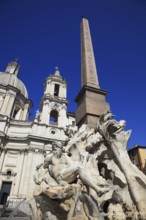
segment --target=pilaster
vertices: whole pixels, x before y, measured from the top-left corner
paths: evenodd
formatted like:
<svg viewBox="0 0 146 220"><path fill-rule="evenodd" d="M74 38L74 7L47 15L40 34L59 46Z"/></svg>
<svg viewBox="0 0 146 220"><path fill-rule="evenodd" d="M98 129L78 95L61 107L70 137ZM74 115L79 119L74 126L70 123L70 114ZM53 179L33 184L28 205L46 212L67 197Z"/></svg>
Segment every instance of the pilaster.
<svg viewBox="0 0 146 220"><path fill-rule="evenodd" d="M11 114L14 103L15 98L16 94L12 94L9 92L8 92L5 97L1 110L1 114L5 115L10 116L10 114Z"/></svg>
<svg viewBox="0 0 146 220"><path fill-rule="evenodd" d="M1 150L0 163L0 174L2 172L2 168L3 168L4 161L6 150L5 148L1 148L0 150Z"/></svg>
<svg viewBox="0 0 146 220"><path fill-rule="evenodd" d="M41 117L41 123L45 123L43 124L48 123L49 123L49 100L44 100L43 103Z"/></svg>
<svg viewBox="0 0 146 220"><path fill-rule="evenodd" d="M20 151L20 156L19 154L18 162L19 166L17 168L17 174L16 178L15 189L13 193L14 193L14 196L19 196L19 192L21 180L23 167L25 154L24 150L22 151Z"/></svg>
<svg viewBox="0 0 146 220"><path fill-rule="evenodd" d="M21 116L21 120L27 120L29 112L29 103L26 103L24 107L24 111L23 109Z"/></svg>

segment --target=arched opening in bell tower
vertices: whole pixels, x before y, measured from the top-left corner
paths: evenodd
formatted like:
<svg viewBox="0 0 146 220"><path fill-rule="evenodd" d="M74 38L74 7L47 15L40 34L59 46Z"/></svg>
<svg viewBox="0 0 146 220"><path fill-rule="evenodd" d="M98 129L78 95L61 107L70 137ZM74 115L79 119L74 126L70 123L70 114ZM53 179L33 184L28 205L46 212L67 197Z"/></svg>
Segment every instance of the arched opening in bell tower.
<svg viewBox="0 0 146 220"><path fill-rule="evenodd" d="M59 96L59 89L60 85L59 84L55 84L54 89L54 96Z"/></svg>
<svg viewBox="0 0 146 220"><path fill-rule="evenodd" d="M56 110L52 110L50 113L50 119L49 123L52 124L57 124L58 122L58 111Z"/></svg>

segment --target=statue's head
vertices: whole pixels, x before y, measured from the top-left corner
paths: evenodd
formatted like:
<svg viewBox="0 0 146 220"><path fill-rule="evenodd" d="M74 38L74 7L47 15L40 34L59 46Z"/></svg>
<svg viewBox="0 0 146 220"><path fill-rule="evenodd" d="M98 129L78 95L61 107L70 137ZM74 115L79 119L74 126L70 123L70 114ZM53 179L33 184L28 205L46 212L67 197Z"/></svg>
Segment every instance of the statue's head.
<svg viewBox="0 0 146 220"><path fill-rule="evenodd" d="M63 146L62 142L58 141L54 141L52 144L52 148L55 149L59 148L62 149L63 147Z"/></svg>
<svg viewBox="0 0 146 220"><path fill-rule="evenodd" d="M52 149L55 154L59 157L60 157L63 151L63 143L58 141L54 141L52 144Z"/></svg>
<svg viewBox="0 0 146 220"><path fill-rule="evenodd" d="M131 131L132 130L126 131L124 131L124 129L126 125L126 121L124 120L117 121L113 119L114 117L114 115L109 111L108 111L101 115L100 119L100 123L98 127L98 129L100 133L107 141L116 141L121 142L121 143L125 148L126 146L128 141L130 137Z"/></svg>

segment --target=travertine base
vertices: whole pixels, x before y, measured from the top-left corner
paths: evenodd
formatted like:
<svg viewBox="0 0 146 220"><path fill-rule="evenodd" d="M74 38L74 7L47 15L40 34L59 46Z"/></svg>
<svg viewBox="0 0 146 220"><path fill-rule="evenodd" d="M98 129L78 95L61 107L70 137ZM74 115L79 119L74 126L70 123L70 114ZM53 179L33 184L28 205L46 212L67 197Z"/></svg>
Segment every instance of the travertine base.
<svg viewBox="0 0 146 220"><path fill-rule="evenodd" d="M107 91L91 87L87 86L83 86L81 90L75 100L78 104L78 106L76 112L76 122L79 127L83 124L88 124L88 126L92 128L96 128L97 126L97 122L101 114L103 114L105 111L110 109L109 105L106 101L105 96L107 95Z"/></svg>

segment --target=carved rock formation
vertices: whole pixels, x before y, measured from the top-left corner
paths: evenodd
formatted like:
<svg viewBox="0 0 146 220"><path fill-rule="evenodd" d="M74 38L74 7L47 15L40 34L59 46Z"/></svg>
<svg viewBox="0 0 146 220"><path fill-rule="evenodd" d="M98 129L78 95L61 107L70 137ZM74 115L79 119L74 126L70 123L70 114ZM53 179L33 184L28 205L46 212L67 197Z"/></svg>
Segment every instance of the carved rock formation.
<svg viewBox="0 0 146 220"><path fill-rule="evenodd" d="M88 219L95 220L102 220L106 219L113 220L124 220L128 219L135 220L146 220L146 176L133 165L130 160L126 150L127 143L131 133L131 131L124 131L126 122L122 120L117 122L111 112L107 112L100 117L99 125L96 130L88 128L88 126L84 125L75 133L69 134L69 140L66 146L59 142L54 142L52 148L52 153L46 156L44 163L38 166L34 178L36 184L36 188L34 192L34 199L31 205L35 216L35 220L84 220Z"/></svg>

